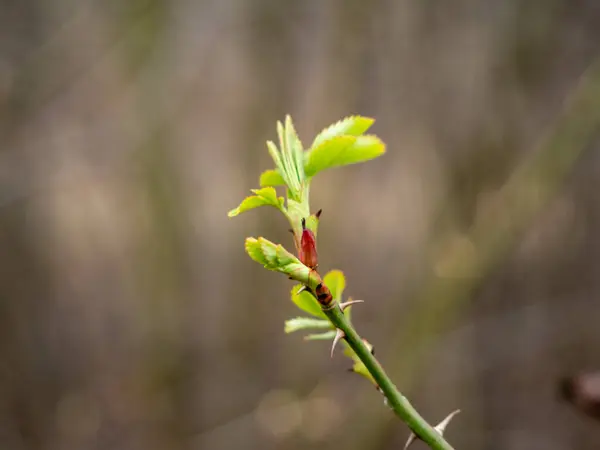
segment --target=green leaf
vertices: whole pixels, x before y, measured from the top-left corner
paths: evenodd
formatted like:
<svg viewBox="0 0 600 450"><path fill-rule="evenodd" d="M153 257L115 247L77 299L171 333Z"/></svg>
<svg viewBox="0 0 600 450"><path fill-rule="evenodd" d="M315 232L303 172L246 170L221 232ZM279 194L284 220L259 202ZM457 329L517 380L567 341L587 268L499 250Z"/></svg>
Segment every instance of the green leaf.
<svg viewBox="0 0 600 450"><path fill-rule="evenodd" d="M285 185L285 181L284 180L277 170L271 169L263 172L260 177L260 187L272 186L276 186Z"/></svg>
<svg viewBox="0 0 600 450"><path fill-rule="evenodd" d="M321 308L318 302L312 294L305 290L298 294L298 292L303 285L297 285L292 288L291 294L291 298L294 303L301 309L306 312L316 317L324 318L326 317Z"/></svg>
<svg viewBox="0 0 600 450"><path fill-rule="evenodd" d="M344 354L351 359L352 359L353 363L352 371L366 378L370 381L377 386L376 382L364 364L352 349L346 342L345 347ZM367 341L363 340L368 349L372 352L374 347Z"/></svg>
<svg viewBox="0 0 600 450"><path fill-rule="evenodd" d="M305 168L305 172L308 177L312 177L318 172L336 165L336 162L346 149L350 147L355 142L357 138L353 136L346 135L342 136L337 136L323 142L306 154Z"/></svg>
<svg viewBox="0 0 600 450"><path fill-rule="evenodd" d="M266 266L268 262L263 252L261 244L257 239L253 238L247 238L245 242L245 247L246 251L251 258L255 261Z"/></svg>
<svg viewBox="0 0 600 450"><path fill-rule="evenodd" d="M353 164L370 160L379 156L385 153L385 145L378 137L370 135L357 137L344 135L345 136L338 136L323 142L311 150L307 155L305 166L305 174L310 177L323 170L334 167Z"/></svg>
<svg viewBox="0 0 600 450"><path fill-rule="evenodd" d="M267 141L267 147L270 154L280 175L284 181L284 182L289 188L290 182L287 174L282 160L281 155L275 144L271 141Z"/></svg>
<svg viewBox="0 0 600 450"><path fill-rule="evenodd" d="M332 270L325 275L323 279L324 284L328 287L334 300L338 301L341 300L344 289L346 284L345 277L342 271L338 270Z"/></svg>
<svg viewBox="0 0 600 450"><path fill-rule="evenodd" d="M334 328L333 330L322 333L315 334L311 334L304 337L304 340L310 341L313 340L332 340L336 337L336 332Z"/></svg>
<svg viewBox="0 0 600 450"><path fill-rule="evenodd" d="M331 323L327 320L321 319L316 319L304 317L297 317L285 321L285 333L291 333L299 330L310 329L330 330L332 327Z"/></svg>
<svg viewBox="0 0 600 450"><path fill-rule="evenodd" d="M305 179L304 166L304 152L302 144L294 127L291 117L287 114L285 121L285 137L286 147L290 153L293 166L300 186L302 186Z"/></svg>
<svg viewBox="0 0 600 450"><path fill-rule="evenodd" d="M256 195L250 196L243 200L238 207L228 212L228 217L234 217L246 211L265 205L274 206L284 212L283 204L284 202L283 196L278 198L275 189L272 187L266 187L264 188L251 190Z"/></svg>
<svg viewBox="0 0 600 450"><path fill-rule="evenodd" d="M317 135L311 147L312 150L324 142L338 136L344 135L359 136L365 133L371 126L374 122L374 119L366 117L356 116L351 116L345 118L326 128Z"/></svg>
<svg viewBox="0 0 600 450"><path fill-rule="evenodd" d="M253 260L263 265L266 269L283 273L292 279L308 286L314 290L318 284L322 282L321 278L316 271L312 270L306 266L295 256L288 251L282 246L274 243L262 237L256 238L250 237L246 239L245 246L246 251Z"/></svg>

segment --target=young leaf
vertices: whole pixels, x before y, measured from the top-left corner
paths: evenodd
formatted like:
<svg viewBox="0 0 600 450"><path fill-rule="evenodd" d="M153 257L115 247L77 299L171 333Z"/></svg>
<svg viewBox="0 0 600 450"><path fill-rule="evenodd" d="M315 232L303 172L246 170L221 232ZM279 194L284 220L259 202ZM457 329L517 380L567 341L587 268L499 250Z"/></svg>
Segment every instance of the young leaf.
<svg viewBox="0 0 600 450"><path fill-rule="evenodd" d="M337 302L341 299L343 292L345 288L345 277L342 271L338 270L332 270L325 275L323 279L324 283L330 290L332 296Z"/></svg>
<svg viewBox="0 0 600 450"><path fill-rule="evenodd" d="M322 333L312 334L305 336L304 339L305 340L309 341L314 340L331 340L335 338L336 334L336 330L334 328L333 330Z"/></svg>
<svg viewBox="0 0 600 450"><path fill-rule="evenodd" d="M374 122L374 119L366 117L356 116L351 116L345 118L326 128L317 135L311 147L312 150L322 143L334 137L344 135L359 136L365 133L371 126Z"/></svg>
<svg viewBox="0 0 600 450"><path fill-rule="evenodd" d="M337 136L323 142L306 154L305 159L305 170L306 176L311 177L320 171L335 166L341 154L355 142L357 138L353 136L345 135L341 136Z"/></svg>
<svg viewBox="0 0 600 450"><path fill-rule="evenodd" d="M306 312L316 317L326 318L318 302L312 294L305 290L298 294L298 292L302 287L301 285L297 285L292 288L291 294L291 298L294 303L301 309Z"/></svg>
<svg viewBox="0 0 600 450"><path fill-rule="evenodd" d="M246 238L245 248L247 253L253 260L262 264L266 269L280 272L285 274L292 279L308 286L314 290L322 282L321 278L317 272L308 268L296 257L280 245L275 244L267 239L261 237L257 238Z"/></svg>
<svg viewBox="0 0 600 450"><path fill-rule="evenodd" d="M355 137L351 136L338 136L322 143L311 151L307 156L305 168L305 172L307 176L313 176L317 173L328 168L353 164L366 161L377 157L385 153L385 145L377 136L368 135Z"/></svg>
<svg viewBox="0 0 600 450"><path fill-rule="evenodd" d="M251 209L266 205L273 206L283 211L283 204L284 200L283 197L277 197L275 189L272 187L266 187L264 188L251 190L256 195L250 196L243 200L239 206L228 213L228 217L233 217Z"/></svg>
<svg viewBox="0 0 600 450"><path fill-rule="evenodd" d="M275 144L271 141L267 141L267 147L270 154L275 164L277 170L287 186L290 187L290 182L289 177L285 169L282 159L281 155Z"/></svg>
<svg viewBox="0 0 600 450"><path fill-rule="evenodd" d="M346 347L344 351L345 355L352 359L353 363L352 371L366 378L370 381L377 386L377 383L372 376L364 364L352 349L346 343ZM365 340L363 340L367 346L367 347L372 353L373 346Z"/></svg>
<svg viewBox="0 0 600 450"><path fill-rule="evenodd" d="M255 261L265 266L269 264L264 254L262 249L261 244L257 239L253 238L247 238L245 242L245 247L246 251L251 258Z"/></svg>
<svg viewBox="0 0 600 450"><path fill-rule="evenodd" d="M302 144L297 134L290 116L288 114L285 121L285 136L286 146L292 157L292 162L300 185L301 187L305 179L304 166L304 153Z"/></svg>
<svg viewBox="0 0 600 450"><path fill-rule="evenodd" d="M265 171L261 174L259 183L261 187L286 185L284 180L277 170L270 169Z"/></svg>
<svg viewBox="0 0 600 450"><path fill-rule="evenodd" d="M305 329L330 330L332 327L331 323L325 319L316 319L304 317L297 317L285 321L285 333L291 333L296 331Z"/></svg>
<svg viewBox="0 0 600 450"><path fill-rule="evenodd" d="M285 137L285 132L282 123L278 121L277 124L277 131L280 145L281 159L284 171L286 175L285 178L288 182L288 186L290 190L294 193L299 190L299 185L297 181L297 172L296 172L292 156Z"/></svg>

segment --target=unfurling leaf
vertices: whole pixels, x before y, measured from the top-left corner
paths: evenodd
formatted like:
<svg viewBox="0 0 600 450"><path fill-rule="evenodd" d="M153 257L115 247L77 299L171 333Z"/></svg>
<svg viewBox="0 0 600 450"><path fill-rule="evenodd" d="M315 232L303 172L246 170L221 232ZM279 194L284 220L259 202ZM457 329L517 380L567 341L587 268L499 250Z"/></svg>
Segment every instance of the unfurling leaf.
<svg viewBox="0 0 600 450"><path fill-rule="evenodd" d="M250 196L243 200L239 206L228 213L228 217L233 217L251 209L266 205L272 206L284 211L283 205L284 201L283 197L278 198L275 189L272 187L266 187L259 189L253 189L252 192L256 195Z"/></svg>
<svg viewBox="0 0 600 450"><path fill-rule="evenodd" d="M271 169L263 172L260 177L259 183L261 187L264 187L273 186L271 187L285 185L285 181L276 169Z"/></svg>
<svg viewBox="0 0 600 450"><path fill-rule="evenodd" d="M341 300L345 286L345 277L342 271L338 270L332 270L325 275L323 279L324 283L330 290L333 299L337 301Z"/></svg>
<svg viewBox="0 0 600 450"><path fill-rule="evenodd" d="M294 303L301 309L306 312L316 317L326 318L326 317L321 308L321 307L316 299L311 293L306 290L299 292L303 285L297 285L292 288L291 294L291 298Z"/></svg>
<svg viewBox="0 0 600 450"><path fill-rule="evenodd" d="M267 269L280 272L285 274L290 278L308 286L311 289L316 289L318 285L322 284L322 280L316 271L312 270L306 266L295 256L282 247L264 238L260 237L258 239L254 238L247 238L245 244L246 251L251 258L260 263Z"/></svg>
<svg viewBox="0 0 600 450"><path fill-rule="evenodd" d="M317 330L329 330L332 328L332 324L328 320L324 319L317 319L305 317L297 317L285 321L285 333L291 333L300 330L310 329Z"/></svg>
<svg viewBox="0 0 600 450"><path fill-rule="evenodd" d="M326 141L335 137L344 135L359 136L365 133L371 126L374 122L374 119L366 117L356 116L349 116L331 125L320 132L316 137L312 144L311 149L315 148L325 141Z"/></svg>

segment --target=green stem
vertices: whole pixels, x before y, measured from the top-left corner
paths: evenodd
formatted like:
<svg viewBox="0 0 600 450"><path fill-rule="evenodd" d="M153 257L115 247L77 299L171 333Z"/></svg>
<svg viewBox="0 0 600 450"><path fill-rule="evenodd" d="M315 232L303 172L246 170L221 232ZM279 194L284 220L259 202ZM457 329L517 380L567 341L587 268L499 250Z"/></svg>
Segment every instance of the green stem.
<svg viewBox="0 0 600 450"><path fill-rule="evenodd" d="M414 408L406 398L398 390L357 332L337 304L334 308L323 311L334 326L344 332L346 341L363 363L387 399L389 405L397 416L408 425L411 430L433 450L453 450L452 446L446 442L442 435L437 432Z"/></svg>

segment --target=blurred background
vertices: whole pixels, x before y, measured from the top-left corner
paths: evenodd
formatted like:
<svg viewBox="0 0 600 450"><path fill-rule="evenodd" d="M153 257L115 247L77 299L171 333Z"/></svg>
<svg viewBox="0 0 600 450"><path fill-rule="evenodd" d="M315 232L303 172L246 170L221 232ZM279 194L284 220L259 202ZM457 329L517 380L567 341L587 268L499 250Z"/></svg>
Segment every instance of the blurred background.
<svg viewBox="0 0 600 450"><path fill-rule="evenodd" d="M388 154L374 162L324 172L313 183L311 205L324 210L319 235L320 268L342 268L348 279L346 294L367 300L353 312L356 327L372 342L383 365L420 412L434 424L456 408L462 409L446 433L456 449L598 449L600 424L560 398L558 386L562 377L600 369L600 192L597 185L600 174L600 76L591 69L600 51L600 3L595 0L322 1L240 0L2 0L0 12L0 447L4 449L402 449L409 432L383 404L381 396L362 378L347 372L350 363L340 353L329 359L329 344L283 334L283 321L300 313L289 300L290 281L253 263L242 250L244 237L261 235L293 248L284 218L273 209L260 209L231 220L225 214L257 185L260 172L272 166L264 141L276 138L275 122L290 113L305 145L326 125L353 113L377 118L372 130L388 144Z"/></svg>

